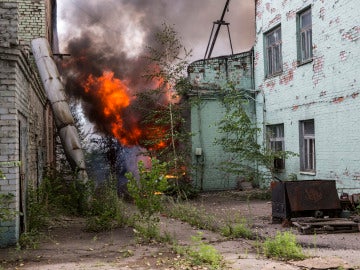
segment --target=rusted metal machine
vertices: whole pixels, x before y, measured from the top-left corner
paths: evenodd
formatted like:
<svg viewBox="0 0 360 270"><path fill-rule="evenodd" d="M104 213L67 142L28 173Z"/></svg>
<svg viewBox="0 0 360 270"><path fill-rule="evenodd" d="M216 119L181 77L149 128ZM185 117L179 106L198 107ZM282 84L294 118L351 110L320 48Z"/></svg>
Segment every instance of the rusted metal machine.
<svg viewBox="0 0 360 270"><path fill-rule="evenodd" d="M294 181L272 182L272 212L273 222L280 221L285 219L289 220L296 217L315 217L317 218L326 216L330 217L338 217L341 212L341 207L340 200L337 193L335 180L304 180L302 181Z"/></svg>

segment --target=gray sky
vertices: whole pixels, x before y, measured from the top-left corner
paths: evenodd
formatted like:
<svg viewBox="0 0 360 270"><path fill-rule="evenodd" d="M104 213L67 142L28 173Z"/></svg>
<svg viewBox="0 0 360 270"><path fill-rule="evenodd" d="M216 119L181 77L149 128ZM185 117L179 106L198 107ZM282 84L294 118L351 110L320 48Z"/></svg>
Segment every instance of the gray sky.
<svg viewBox="0 0 360 270"><path fill-rule="evenodd" d="M58 5L59 33L61 52L65 52L67 41L86 32L91 32L100 41L108 42L113 45L115 49L125 52L129 57L134 57L142 51L147 44L146 40L152 32L164 22L173 26L180 36L185 47L193 50L192 60L203 58L214 21L220 19L226 0L59 0ZM225 13L225 21L230 23L230 32L235 54L236 53L250 49L254 41L254 0L230 0L229 11ZM214 49L213 56L231 54L226 26L223 26Z"/></svg>

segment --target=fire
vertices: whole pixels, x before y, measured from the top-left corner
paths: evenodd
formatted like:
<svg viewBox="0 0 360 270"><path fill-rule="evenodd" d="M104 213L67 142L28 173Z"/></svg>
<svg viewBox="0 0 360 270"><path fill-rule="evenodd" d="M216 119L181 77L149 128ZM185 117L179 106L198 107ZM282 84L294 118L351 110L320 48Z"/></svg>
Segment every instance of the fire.
<svg viewBox="0 0 360 270"><path fill-rule="evenodd" d="M124 145L137 145L142 134L142 132L136 125L135 121L132 121L131 125L125 125L123 114L126 109L131 103L132 99L129 93L129 89L125 83L119 79L114 77L114 73L110 71L104 71L101 77L96 77L90 74L83 85L85 93L95 95L101 102L103 116L106 120L111 122L111 133Z"/></svg>
<svg viewBox="0 0 360 270"><path fill-rule="evenodd" d="M135 97L131 97L129 88L126 83L115 77L113 72L109 71L104 71L101 77L89 75L86 80L82 85L84 89L85 94L94 96L96 100L100 101L101 107L101 117L108 125L108 131L123 145L129 146L140 145L145 141L151 141L153 145L147 145L148 150L158 150L166 147L167 143L161 139L167 131L162 127L152 125L140 125L139 120L134 113L126 113L126 111L135 99Z"/></svg>

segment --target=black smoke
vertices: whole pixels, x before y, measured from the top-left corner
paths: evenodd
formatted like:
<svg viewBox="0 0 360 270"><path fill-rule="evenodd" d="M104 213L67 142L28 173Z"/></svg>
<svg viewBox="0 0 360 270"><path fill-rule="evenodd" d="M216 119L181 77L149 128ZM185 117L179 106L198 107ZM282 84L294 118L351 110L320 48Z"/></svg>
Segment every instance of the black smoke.
<svg viewBox="0 0 360 270"><path fill-rule="evenodd" d="M144 76L148 63L145 56L148 54L147 47L157 47L154 34L161 30L163 22L171 25L179 32L179 36L183 41L183 45L188 49L193 49L200 59L205 51L213 21L219 19L226 1L216 0L95 0L61 0L61 6L58 14L67 25L65 33L60 36L60 44L63 52L71 55L62 62L62 71L66 84L66 90L69 96L81 100L85 115L95 126L101 132L109 134L112 119L104 120L98 98L94 95L85 95L82 85L91 73L95 77L101 76L104 71L113 71L116 78L126 81L133 95L151 88L151 84ZM236 53L250 47L252 42L249 36L253 31L251 21L244 16L249 13L249 6L254 14L252 0L231 0L230 9L224 19L231 23L232 42ZM225 29L224 36L220 36L214 54L218 48L221 54L230 54L229 43ZM142 117L134 108L136 104L121 112L125 117L138 120Z"/></svg>

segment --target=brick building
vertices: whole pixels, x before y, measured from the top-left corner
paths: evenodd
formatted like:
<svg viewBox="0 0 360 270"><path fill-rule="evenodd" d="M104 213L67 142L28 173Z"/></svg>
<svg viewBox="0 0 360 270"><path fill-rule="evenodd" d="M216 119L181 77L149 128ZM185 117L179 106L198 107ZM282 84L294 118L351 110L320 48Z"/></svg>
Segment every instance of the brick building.
<svg viewBox="0 0 360 270"><path fill-rule="evenodd" d="M0 7L0 83L0 169L5 178L0 180L0 194L6 194L10 193L14 195L14 200L10 208L25 214L18 216L13 222L0 222L0 242L2 246L16 243L20 233L26 229L26 212L25 208L26 198L26 190L29 185L36 186L41 182L44 168L54 162L54 132L55 128L51 109L37 71L30 49L30 41L35 38L44 37L53 45L53 49L57 50L56 29L56 0L0 0Z"/></svg>
<svg viewBox="0 0 360 270"><path fill-rule="evenodd" d="M255 13L256 33L253 58L249 60L248 67L254 67L253 74L249 68L250 77L246 77L241 69L236 70L240 79L241 88L251 88L256 92L253 113L261 131L257 142L263 145L269 145L274 149L290 151L300 155L285 160L277 160L276 165L279 179L296 178L300 180L323 179L336 180L338 192L360 193L360 118L360 88L358 75L360 67L359 57L360 17L355 0L332 1L314 0L293 1L289 0L257 0ZM203 181L205 189L221 189L235 187L235 181L231 181L224 185L225 177L215 170L223 154L221 150L213 145L214 137L218 136L215 124L221 115L221 109L215 101L217 96L213 95L211 101L214 105L194 106L192 110L192 130L195 135L193 141L193 159L195 165L199 162L195 152L200 146L199 135L208 146L203 148L203 168L207 171ZM190 64L189 77L197 92L209 88L208 82L214 81L213 85L224 85L223 81L229 73L219 62L220 57L204 61L198 61ZM233 61L237 62L234 66L241 66L241 60L236 60L236 56L228 56L224 66ZM202 115L202 130L195 127L198 120L197 115ZM195 179L199 178L195 169Z"/></svg>
<svg viewBox="0 0 360 270"><path fill-rule="evenodd" d="M271 131L270 138L259 138L263 143L268 143L277 148L299 153L299 156L278 163L279 177L286 180L290 174L300 180L323 179L336 180L338 192L360 193L360 98L359 63L360 19L356 1L352 0L335 1L311 0L298 1L280 0L257 0L256 5L256 36L254 64L255 88L258 92L256 103L258 122L264 124L259 127L265 130L262 134L267 134Z"/></svg>

